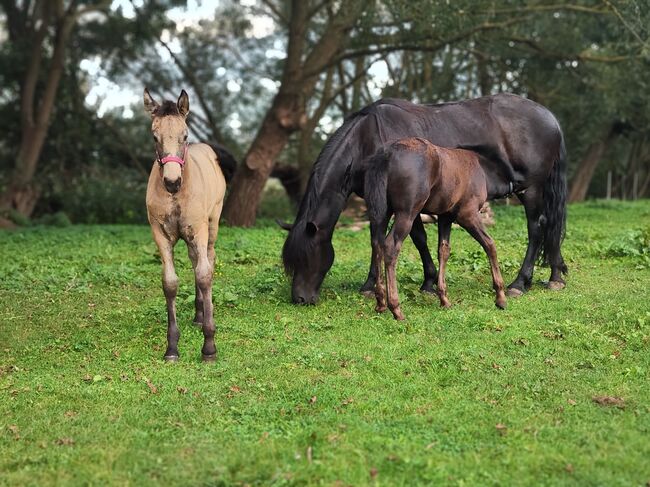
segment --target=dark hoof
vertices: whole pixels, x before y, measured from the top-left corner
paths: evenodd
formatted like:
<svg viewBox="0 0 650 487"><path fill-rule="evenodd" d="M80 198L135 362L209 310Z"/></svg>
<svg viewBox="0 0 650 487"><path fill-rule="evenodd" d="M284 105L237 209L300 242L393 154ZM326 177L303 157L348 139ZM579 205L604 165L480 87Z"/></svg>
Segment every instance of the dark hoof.
<svg viewBox="0 0 650 487"><path fill-rule="evenodd" d="M399 308L395 308L397 309L393 310L393 315L394 319L398 321L402 321L405 320L405 316L404 315Z"/></svg>
<svg viewBox="0 0 650 487"><path fill-rule="evenodd" d="M513 288L508 288L506 292L506 295L511 298L516 298L521 296L525 293L523 291L517 288L511 287Z"/></svg>
<svg viewBox="0 0 650 487"><path fill-rule="evenodd" d="M375 311L378 313L382 313L386 311L387 309L386 305L382 306L377 305L375 308Z"/></svg>
<svg viewBox="0 0 650 487"><path fill-rule="evenodd" d="M567 286L566 285L563 281L549 281L547 285L548 290L558 291L563 289Z"/></svg>
<svg viewBox="0 0 650 487"><path fill-rule="evenodd" d="M450 309L452 306L450 302L448 301L446 302L441 302L441 307L445 309Z"/></svg>
<svg viewBox="0 0 650 487"><path fill-rule="evenodd" d="M502 310L506 309L507 305L506 301L504 299L503 301L499 301L495 302L495 306L500 309Z"/></svg>
<svg viewBox="0 0 650 487"><path fill-rule="evenodd" d="M203 326L203 322L201 321L197 321L195 318L192 322L192 324L198 327L202 327Z"/></svg>
<svg viewBox="0 0 650 487"><path fill-rule="evenodd" d="M202 354L202 362L207 363L212 363L216 361L217 353L209 355Z"/></svg>
<svg viewBox="0 0 650 487"><path fill-rule="evenodd" d="M420 291L424 293L431 294L436 294L436 290L435 285L429 283L425 283L420 287Z"/></svg>
<svg viewBox="0 0 650 487"><path fill-rule="evenodd" d="M375 292L372 290L360 290L360 292L364 297L369 298L374 298L375 296Z"/></svg>
<svg viewBox="0 0 650 487"><path fill-rule="evenodd" d="M166 362L177 362L179 358L179 356L177 355L166 355L163 357Z"/></svg>

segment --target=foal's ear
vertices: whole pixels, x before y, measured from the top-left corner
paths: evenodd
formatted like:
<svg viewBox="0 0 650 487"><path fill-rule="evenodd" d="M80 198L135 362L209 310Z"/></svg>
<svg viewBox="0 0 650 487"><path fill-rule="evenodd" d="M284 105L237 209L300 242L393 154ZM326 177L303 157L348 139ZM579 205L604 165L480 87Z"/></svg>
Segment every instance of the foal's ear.
<svg viewBox="0 0 650 487"><path fill-rule="evenodd" d="M318 228L317 224L312 221L310 221L306 223L306 231L309 236L313 236L317 233L318 229Z"/></svg>
<svg viewBox="0 0 650 487"><path fill-rule="evenodd" d="M145 86L144 93L144 105L145 109L149 114L153 116L154 113L159 106L159 105L152 97L149 92L147 88Z"/></svg>
<svg viewBox="0 0 650 487"><path fill-rule="evenodd" d="M178 99L177 104L178 109L180 114L184 117L188 116L189 110L189 99L188 95L184 89L183 89Z"/></svg>

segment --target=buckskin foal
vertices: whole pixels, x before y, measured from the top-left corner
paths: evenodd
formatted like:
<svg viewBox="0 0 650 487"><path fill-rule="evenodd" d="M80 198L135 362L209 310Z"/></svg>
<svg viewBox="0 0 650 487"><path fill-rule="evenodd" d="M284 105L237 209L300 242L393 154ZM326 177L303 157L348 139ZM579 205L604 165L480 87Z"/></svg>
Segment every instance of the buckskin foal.
<svg viewBox="0 0 650 487"><path fill-rule="evenodd" d="M215 256L214 245L216 240L226 187L226 183L215 153L207 144L188 144L186 118L189 112L189 97L183 89L177 102L168 101L158 104L145 88L144 95L144 107L151 115L156 158L149 177L146 198L148 217L154 239L161 255L163 270L163 288L166 300L168 317L167 346L163 359L174 362L179 358L178 345L180 331L177 325L175 301L178 287L178 279L174 269L173 250L179 238L185 241L195 274L195 322L202 325L204 340L202 351L203 361L215 361L217 352L214 340L215 329L212 300L212 281Z"/></svg>

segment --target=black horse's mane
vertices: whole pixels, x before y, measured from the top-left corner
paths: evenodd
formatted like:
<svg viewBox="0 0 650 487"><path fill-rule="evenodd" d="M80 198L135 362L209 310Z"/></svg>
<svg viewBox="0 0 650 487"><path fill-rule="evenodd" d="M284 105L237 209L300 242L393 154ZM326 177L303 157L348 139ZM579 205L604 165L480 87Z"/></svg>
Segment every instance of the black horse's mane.
<svg viewBox="0 0 650 487"><path fill-rule="evenodd" d="M321 187L321 180L331 165L327 163L344 144L350 132L356 126L358 121L368 115L376 115L376 106L380 104L381 100L347 116L342 124L326 142L313 166L306 192L299 207L297 215L292 228L283 247L283 260L286 274L292 275L294 269L306 265L309 261L309 257L315 244L314 239L309 237L304 230L305 220L311 214L312 210L318 208L321 202L321 195L319 191ZM345 184L338 189L343 197L347 197ZM346 166L346 171L350 173L350 168ZM347 155L350 159L354 158Z"/></svg>

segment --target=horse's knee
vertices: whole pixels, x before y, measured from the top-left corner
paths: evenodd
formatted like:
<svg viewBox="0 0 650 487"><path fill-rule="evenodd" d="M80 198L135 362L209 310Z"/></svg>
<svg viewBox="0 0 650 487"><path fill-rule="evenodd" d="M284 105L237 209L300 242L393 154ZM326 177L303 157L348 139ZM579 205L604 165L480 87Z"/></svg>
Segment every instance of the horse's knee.
<svg viewBox="0 0 650 487"><path fill-rule="evenodd" d="M178 276L174 273L166 273L163 277L163 290L166 298L170 299L175 298L177 293L178 287Z"/></svg>

